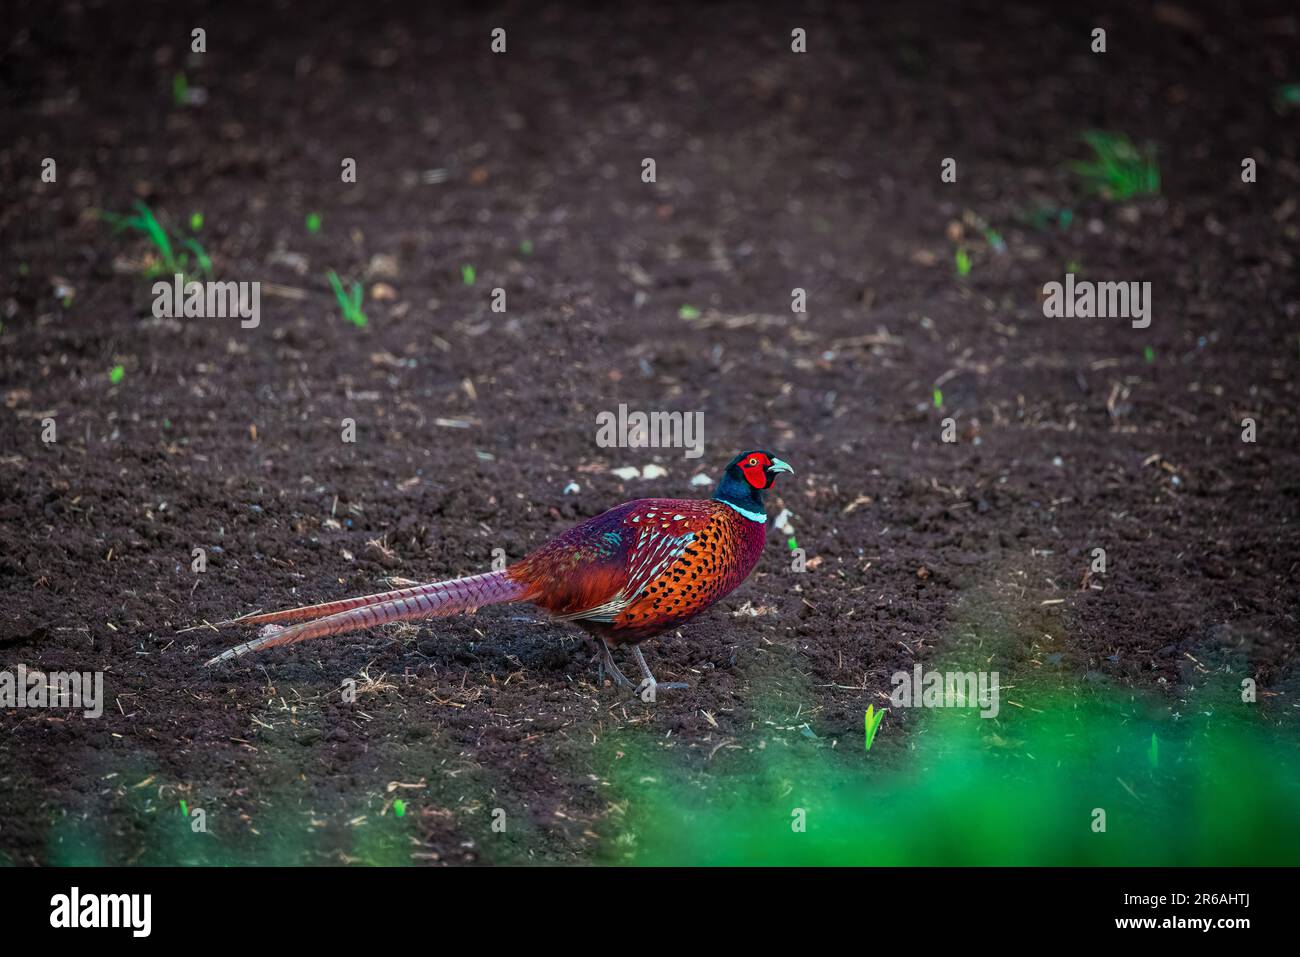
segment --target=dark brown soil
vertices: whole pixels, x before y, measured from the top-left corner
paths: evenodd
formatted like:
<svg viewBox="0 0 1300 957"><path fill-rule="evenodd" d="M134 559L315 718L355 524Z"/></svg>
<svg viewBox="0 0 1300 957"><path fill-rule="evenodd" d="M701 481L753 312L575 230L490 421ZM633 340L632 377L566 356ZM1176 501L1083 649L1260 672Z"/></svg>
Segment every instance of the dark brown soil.
<svg viewBox="0 0 1300 957"><path fill-rule="evenodd" d="M0 669L104 670L108 705L98 721L54 711L0 710L0 862L586 862L604 859L620 811L608 785L609 742L630 729L661 739L699 772L730 742L811 730L860 749L863 708L888 691L891 672L981 647L1006 674L1048 668L1179 698L1220 657L1241 659L1277 713L1295 713L1300 494L1297 108L1279 101L1283 84L1300 82L1299 19L1285 2L1225 14L1201 5L846 4L788 16L734 5L646 4L616 12L524 4L451 16L423 4L342 4L328 15L276 4L147 5L21 2L0 55L3 261L0 265ZM779 532L749 582L692 626L645 646L659 677L693 685L650 706L595 682L591 650L575 630L515 608L313 642L205 671L202 661L245 635L189 626L250 612L487 570L497 547L513 559L573 523L632 497L704 495L689 483L745 447L771 448L798 470L769 506L786 509L812 567L798 575ZM194 210L219 277L265 283L258 329L227 319L155 320L141 239L112 234L95 211L124 211L138 198L181 235ZM1159 144L1162 195L1122 204L1087 194L1069 167L1094 127ZM623 403L634 409L703 410L707 455L596 447L595 415ZM1039 291L1070 269L1086 278L1153 283L1153 322L1043 318ZM180 803L206 810L211 842L161 841L151 823ZM366 280L366 328L342 320L325 275ZM910 719L903 714L875 746L886 760L905 761ZM621 482L609 470L654 461L667 477ZM180 72L207 101L178 107L170 88ZM1030 221L1042 206L1070 208L1069 228ZM208 53L188 59L192 27L207 29ZM1107 27L1110 53L1089 53L1089 30ZM1085 580L1094 547L1106 548L1108 571ZM808 29L808 54L788 52L792 27ZM792 288L808 289L808 314L790 314ZM496 25L508 28L508 53L488 52ZM409 804L408 828L390 828L397 798ZM341 158L357 159L358 182L340 183ZM940 182L940 161L958 159L958 183ZM961 441L940 441L943 417L955 417ZM493 808L506 810L508 837L491 833ZM641 182L642 157L656 158L657 184ZM57 160L57 183L39 182L45 156ZM1246 156L1258 160L1258 183L1240 182ZM491 312L492 288L507 290L508 312ZM356 419L357 443L340 441L342 419ZM191 572L192 548L207 549L207 571ZM999 231L1008 251L996 252L979 222ZM1241 441L1246 416L1258 421L1258 442ZM41 442L44 418L57 420L57 442Z"/></svg>

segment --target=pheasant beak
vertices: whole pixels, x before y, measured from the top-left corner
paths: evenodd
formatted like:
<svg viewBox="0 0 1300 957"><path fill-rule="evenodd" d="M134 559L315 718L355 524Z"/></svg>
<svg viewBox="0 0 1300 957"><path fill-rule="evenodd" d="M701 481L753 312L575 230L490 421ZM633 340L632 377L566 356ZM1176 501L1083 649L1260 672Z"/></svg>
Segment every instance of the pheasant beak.
<svg viewBox="0 0 1300 957"><path fill-rule="evenodd" d="M781 473L785 473L794 474L794 471L790 465L783 461L777 458L772 458L771 463L767 470L770 474Z"/></svg>

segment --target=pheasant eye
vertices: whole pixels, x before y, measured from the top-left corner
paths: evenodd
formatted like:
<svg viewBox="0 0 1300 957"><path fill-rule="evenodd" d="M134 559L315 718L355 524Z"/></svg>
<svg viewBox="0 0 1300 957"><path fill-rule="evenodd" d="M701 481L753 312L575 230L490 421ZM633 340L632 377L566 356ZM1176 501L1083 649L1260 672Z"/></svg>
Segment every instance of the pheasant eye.
<svg viewBox="0 0 1300 957"><path fill-rule="evenodd" d="M754 467L757 465L757 461L755 458L751 458L748 463L748 467Z"/></svg>

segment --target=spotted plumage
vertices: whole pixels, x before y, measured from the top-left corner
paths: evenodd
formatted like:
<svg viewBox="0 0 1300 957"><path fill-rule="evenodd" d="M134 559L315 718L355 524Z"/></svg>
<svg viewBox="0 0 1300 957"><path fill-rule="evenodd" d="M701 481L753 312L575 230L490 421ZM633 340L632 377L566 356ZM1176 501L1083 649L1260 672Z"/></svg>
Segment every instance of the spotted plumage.
<svg viewBox="0 0 1300 957"><path fill-rule="evenodd" d="M615 646L632 645L686 622L743 583L757 563L765 541L766 517L763 494L789 466L764 451L738 455L728 466L712 498L705 500L643 499L622 504L553 538L504 571L239 619L233 623L265 625L260 637L216 656L209 665L261 649L393 621L446 615L494 604L528 600L558 619L572 621L600 639L604 662L616 679L624 681L608 652ZM632 650L648 683L654 681L638 648ZM303 622L285 628L279 621Z"/></svg>
<svg viewBox="0 0 1300 957"><path fill-rule="evenodd" d="M665 628L679 626L737 587L747 576L757 562L765 540L765 525L744 518L730 508L715 504L710 517L640 591L615 619L607 637L618 643L639 641Z"/></svg>

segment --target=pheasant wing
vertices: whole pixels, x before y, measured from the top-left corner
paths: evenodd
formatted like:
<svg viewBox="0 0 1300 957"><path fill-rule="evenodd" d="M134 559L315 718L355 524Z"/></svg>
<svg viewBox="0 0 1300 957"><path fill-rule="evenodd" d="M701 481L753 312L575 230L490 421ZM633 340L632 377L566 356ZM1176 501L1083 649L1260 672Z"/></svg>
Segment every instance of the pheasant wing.
<svg viewBox="0 0 1300 957"><path fill-rule="evenodd" d="M715 515L716 502L695 500L644 499L631 502L590 519L537 549L510 570L513 576L534 586L534 602L559 618L610 622L651 582L687 549L698 531L706 527Z"/></svg>

